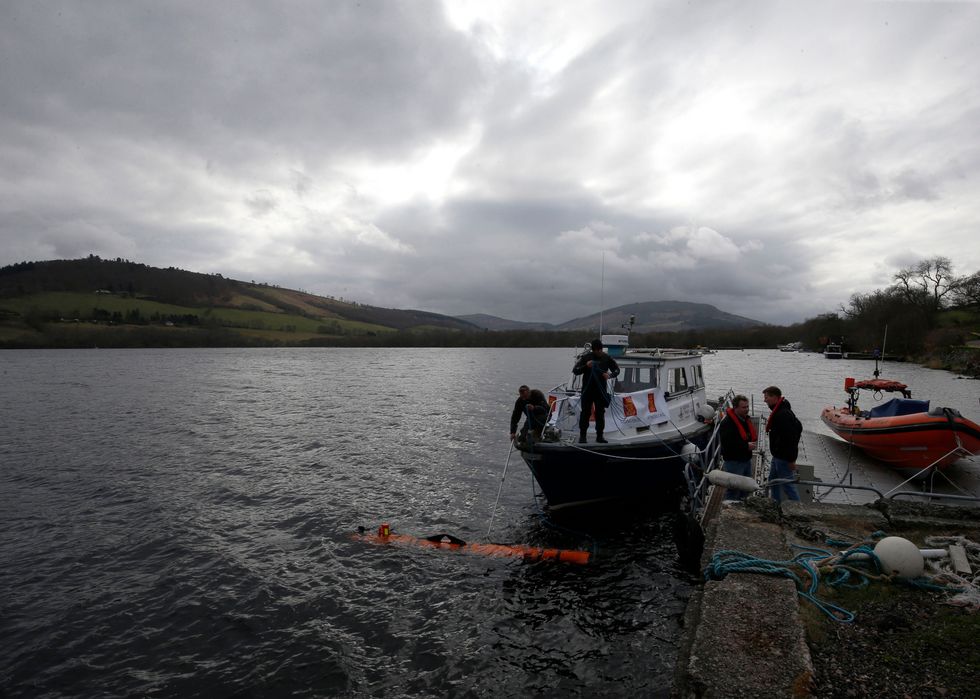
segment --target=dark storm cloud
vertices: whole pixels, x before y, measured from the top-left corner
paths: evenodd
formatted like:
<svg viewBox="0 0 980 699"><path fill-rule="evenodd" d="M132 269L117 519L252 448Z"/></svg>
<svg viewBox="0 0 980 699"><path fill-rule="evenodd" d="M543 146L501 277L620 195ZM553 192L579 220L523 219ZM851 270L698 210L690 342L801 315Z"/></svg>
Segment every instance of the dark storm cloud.
<svg viewBox="0 0 980 699"><path fill-rule="evenodd" d="M971 242L980 219L975 195L980 154L977 6L964 3L615 2L527 3L417 2L163 3L22 3L6 6L0 36L0 263L97 254L289 286L379 305L561 322L606 306L660 299L703 301L742 315L786 323L834 309L852 293L887 284L900 263L955 251L959 274L980 268L980 250Z"/></svg>
<svg viewBox="0 0 980 699"><path fill-rule="evenodd" d="M457 127L471 105L466 95L480 83L479 64L462 37L446 27L437 4L424 2L384 3L290 3L274 13L264 3L100 3L88 4L44 2L10 6L1 48L6 69L0 73L5 118L86 133L120 129L133 138L171 141L228 159L261 155L280 149L313 156L354 150L381 157L394 157L434 133Z"/></svg>

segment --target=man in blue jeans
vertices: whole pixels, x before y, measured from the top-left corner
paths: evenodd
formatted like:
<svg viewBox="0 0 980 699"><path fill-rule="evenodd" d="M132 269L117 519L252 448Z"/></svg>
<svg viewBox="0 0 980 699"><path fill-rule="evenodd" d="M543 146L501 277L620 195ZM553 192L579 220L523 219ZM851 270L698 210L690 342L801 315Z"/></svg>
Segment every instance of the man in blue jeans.
<svg viewBox="0 0 980 699"><path fill-rule="evenodd" d="M802 426L792 410L789 402L783 397L780 389L774 385L763 389L763 399L771 411L766 426L772 458L769 480L796 478L796 473L799 441L802 433ZM800 498L794 483L786 483L770 487L771 497L778 502L782 501L783 495L790 500L799 502Z"/></svg>

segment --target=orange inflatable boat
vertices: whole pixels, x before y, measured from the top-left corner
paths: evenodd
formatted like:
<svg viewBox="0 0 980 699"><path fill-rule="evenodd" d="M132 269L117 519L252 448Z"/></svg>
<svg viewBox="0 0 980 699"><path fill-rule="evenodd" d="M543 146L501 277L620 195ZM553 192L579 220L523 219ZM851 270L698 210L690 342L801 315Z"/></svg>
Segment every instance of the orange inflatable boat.
<svg viewBox="0 0 980 699"><path fill-rule="evenodd" d="M821 414L822 421L839 437L864 451L870 456L910 475L931 466L943 468L960 459L980 452L980 427L953 408L943 407L930 408L928 400L913 400L906 385L899 382L880 379L857 381L845 379L845 389L848 393L848 405L841 407L826 407ZM879 401L883 392L896 392L902 395L865 411L858 408L858 395L861 390L871 391Z"/></svg>

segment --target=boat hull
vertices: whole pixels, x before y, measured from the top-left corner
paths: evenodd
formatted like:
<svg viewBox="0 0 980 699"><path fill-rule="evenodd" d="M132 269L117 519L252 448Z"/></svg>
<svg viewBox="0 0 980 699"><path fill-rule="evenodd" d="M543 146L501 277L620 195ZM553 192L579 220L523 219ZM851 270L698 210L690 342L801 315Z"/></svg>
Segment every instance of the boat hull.
<svg viewBox="0 0 980 699"><path fill-rule="evenodd" d="M823 422L838 436L871 456L901 471L914 473L932 465L943 468L967 455L960 448L971 454L980 453L980 427L968 419L950 412L937 411L885 417L866 417L853 415L841 408L825 408L821 416Z"/></svg>
<svg viewBox="0 0 980 699"><path fill-rule="evenodd" d="M706 426L683 438L676 438L670 441L653 440L640 444L570 444L559 442L543 442L521 447L521 455L541 489L551 510L561 510L622 500L673 498L684 488L684 459L681 455L682 448L689 442L702 449L710 436L711 428Z"/></svg>

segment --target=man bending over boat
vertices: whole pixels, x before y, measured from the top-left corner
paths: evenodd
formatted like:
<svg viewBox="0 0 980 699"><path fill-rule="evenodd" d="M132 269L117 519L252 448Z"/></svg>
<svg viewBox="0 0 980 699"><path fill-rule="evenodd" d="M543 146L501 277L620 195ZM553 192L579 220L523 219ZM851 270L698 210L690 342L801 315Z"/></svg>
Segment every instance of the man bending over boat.
<svg viewBox="0 0 980 699"><path fill-rule="evenodd" d="M796 477L796 461L798 457L798 447L803 427L792 410L789 402L783 397L779 388L775 386L769 386L763 390L763 398L771 412L766 424L772 460L769 478L773 480L780 479L792 479ZM779 503L783 498L783 493L790 500L799 502L800 498L794 483L785 483L770 487L771 497Z"/></svg>
<svg viewBox="0 0 980 699"><path fill-rule="evenodd" d="M720 442L723 459L723 471L742 476L752 477L752 453L757 445L757 432L752 420L748 418L749 408L749 399L743 395L737 395L732 398L732 407L726 411L726 416L721 423L719 429ZM742 491L727 489L725 495L725 499L743 499L747 494Z"/></svg>
<svg viewBox="0 0 980 699"><path fill-rule="evenodd" d="M542 432L547 422L550 411L550 406L542 391L538 389L531 389L525 411L527 416L518 441L525 442L541 441Z"/></svg>
<svg viewBox="0 0 980 699"><path fill-rule="evenodd" d="M518 390L519 396L515 402L510 421L510 439L514 440L517 433L518 424L522 416L525 415L525 411L530 395L530 388L526 385L521 385Z"/></svg>
<svg viewBox="0 0 980 699"><path fill-rule="evenodd" d="M531 389L523 384L519 389L519 396L515 403L511 418L511 432L510 436L513 441L516 437L519 445L525 443L530 439L539 441L542 436L542 431L547 422L550 411L550 406L542 391L538 389ZM517 434L517 426L522 415L527 416L519 436Z"/></svg>
<svg viewBox="0 0 980 699"><path fill-rule="evenodd" d="M586 443L589 424L593 408L595 413L596 443L607 443L603 436L605 422L604 417L605 408L610 404L607 380L619 374L619 367L615 360L605 352L601 340L597 338L591 342L591 351L584 353L578 360L572 370L573 375L583 375L579 423L580 431L579 443Z"/></svg>

